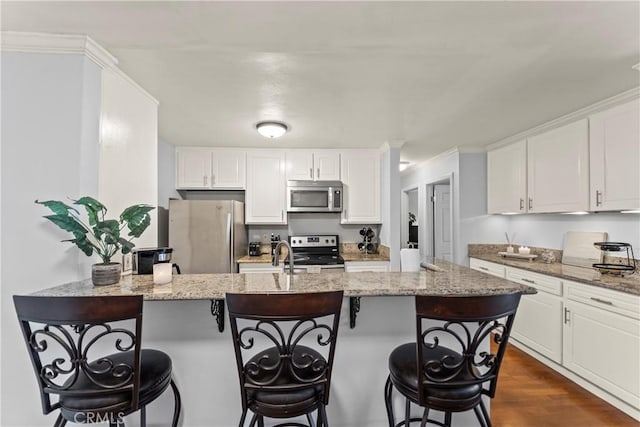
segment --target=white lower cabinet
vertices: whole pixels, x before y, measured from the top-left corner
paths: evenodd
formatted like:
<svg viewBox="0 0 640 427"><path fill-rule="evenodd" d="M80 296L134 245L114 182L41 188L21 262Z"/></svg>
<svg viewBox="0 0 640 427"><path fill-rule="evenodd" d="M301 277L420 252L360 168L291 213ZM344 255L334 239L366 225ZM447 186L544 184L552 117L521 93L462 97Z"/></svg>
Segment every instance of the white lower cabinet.
<svg viewBox="0 0 640 427"><path fill-rule="evenodd" d="M389 261L346 261L344 265L345 265L345 272L389 272Z"/></svg>
<svg viewBox="0 0 640 427"><path fill-rule="evenodd" d="M562 289L562 283L560 279L528 272L523 270L506 267L506 279L534 287L538 290L537 294L524 296L520 301L511 335L515 339L557 363L562 363L562 316L563 312Z"/></svg>
<svg viewBox="0 0 640 427"><path fill-rule="evenodd" d="M625 412L639 419L640 415L640 296L571 281L485 261L470 258L471 269L483 266L488 270L479 270L494 275L503 268L506 279L537 288L538 293L534 295L525 295L521 298L511 336L515 344L567 376L572 377L583 386Z"/></svg>
<svg viewBox="0 0 640 427"><path fill-rule="evenodd" d="M637 316L631 317L617 313L630 307L636 310L640 307L640 298L630 295L625 295L614 291L608 292L598 289L592 292L584 285L570 282L566 284L568 292L568 300L565 307L563 358L563 366L636 408L640 408L640 323ZM589 303L577 302L586 296Z"/></svg>

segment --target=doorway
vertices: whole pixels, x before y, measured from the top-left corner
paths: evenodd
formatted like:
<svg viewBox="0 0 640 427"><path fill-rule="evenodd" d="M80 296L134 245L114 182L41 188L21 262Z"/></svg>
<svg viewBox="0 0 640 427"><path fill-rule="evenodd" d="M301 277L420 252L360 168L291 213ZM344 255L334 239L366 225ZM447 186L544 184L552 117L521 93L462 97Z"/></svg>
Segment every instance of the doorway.
<svg viewBox="0 0 640 427"><path fill-rule="evenodd" d="M419 248L419 225L418 221L419 213L419 194L417 186L416 188L407 189L403 191L403 200L401 212L402 223L401 228L401 248Z"/></svg>
<svg viewBox="0 0 640 427"><path fill-rule="evenodd" d="M426 193L427 194L426 209L427 214L425 243L429 256L453 262L455 248L453 244L453 211L451 178L443 178L443 179L427 184Z"/></svg>

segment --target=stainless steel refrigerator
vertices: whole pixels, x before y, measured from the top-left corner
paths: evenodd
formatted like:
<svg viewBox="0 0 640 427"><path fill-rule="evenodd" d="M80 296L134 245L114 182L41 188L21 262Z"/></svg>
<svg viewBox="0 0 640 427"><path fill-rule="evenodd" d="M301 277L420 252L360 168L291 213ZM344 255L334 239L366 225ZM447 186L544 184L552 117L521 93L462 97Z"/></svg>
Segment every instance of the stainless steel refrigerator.
<svg viewBox="0 0 640 427"><path fill-rule="evenodd" d="M229 273L238 271L237 259L247 254L247 231L244 222L244 206L242 202L227 200L169 200L169 245L173 250L172 262L177 263L183 274L211 273Z"/></svg>

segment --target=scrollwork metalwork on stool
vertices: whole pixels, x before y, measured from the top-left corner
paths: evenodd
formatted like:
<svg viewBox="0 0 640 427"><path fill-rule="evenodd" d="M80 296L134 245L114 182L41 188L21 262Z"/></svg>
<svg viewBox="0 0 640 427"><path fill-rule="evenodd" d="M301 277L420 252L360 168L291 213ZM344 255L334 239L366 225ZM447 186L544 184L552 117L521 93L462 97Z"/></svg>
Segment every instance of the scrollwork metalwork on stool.
<svg viewBox="0 0 640 427"><path fill-rule="evenodd" d="M224 299L211 299L211 312L212 316L216 319L216 324L217 322L219 332L223 333L224 329L225 302Z"/></svg>
<svg viewBox="0 0 640 427"><path fill-rule="evenodd" d="M360 297L350 297L349 299L350 317L350 328L353 329L355 328L356 322L357 313L360 311Z"/></svg>

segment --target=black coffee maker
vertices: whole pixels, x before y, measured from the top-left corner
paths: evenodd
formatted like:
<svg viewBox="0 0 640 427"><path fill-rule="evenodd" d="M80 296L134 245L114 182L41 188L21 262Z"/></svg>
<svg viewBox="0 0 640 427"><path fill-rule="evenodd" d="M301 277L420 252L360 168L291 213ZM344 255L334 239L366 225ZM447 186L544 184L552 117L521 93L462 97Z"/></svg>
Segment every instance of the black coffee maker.
<svg viewBox="0 0 640 427"><path fill-rule="evenodd" d="M158 248L145 248L135 249L132 251L133 269L133 274L137 274L141 275L148 274L153 274L153 265L157 263L170 263L173 249L166 247L160 247Z"/></svg>

